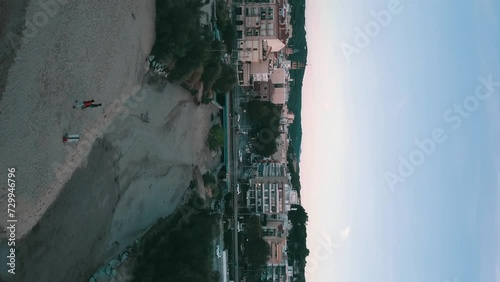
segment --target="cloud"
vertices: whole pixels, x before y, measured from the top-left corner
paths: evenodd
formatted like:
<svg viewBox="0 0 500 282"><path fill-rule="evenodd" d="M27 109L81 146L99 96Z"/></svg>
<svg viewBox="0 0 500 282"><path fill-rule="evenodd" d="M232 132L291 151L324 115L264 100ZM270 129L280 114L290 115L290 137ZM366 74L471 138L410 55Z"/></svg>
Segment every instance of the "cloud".
<svg viewBox="0 0 500 282"><path fill-rule="evenodd" d="M343 230L341 232L341 237L343 241L347 240L349 238L351 229L349 225L348 227L347 227Z"/></svg>

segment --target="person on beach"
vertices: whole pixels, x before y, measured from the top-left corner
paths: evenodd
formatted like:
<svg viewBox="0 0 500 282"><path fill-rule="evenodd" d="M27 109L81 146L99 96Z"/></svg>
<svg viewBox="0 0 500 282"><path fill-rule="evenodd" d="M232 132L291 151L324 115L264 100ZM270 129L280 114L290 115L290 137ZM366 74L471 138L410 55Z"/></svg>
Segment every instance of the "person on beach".
<svg viewBox="0 0 500 282"><path fill-rule="evenodd" d="M83 109L91 105L94 101L93 99L91 100L84 101L81 103L79 103L78 100L75 100L75 105L73 105L73 108L81 108Z"/></svg>
<svg viewBox="0 0 500 282"><path fill-rule="evenodd" d="M92 100L83 101L83 103L79 104L78 105L78 101L75 101L75 106L74 104L73 108L77 108L78 107L82 109L89 108L89 107L92 108L98 107L103 105L99 103L100 104L93 103L95 102L92 98Z"/></svg>

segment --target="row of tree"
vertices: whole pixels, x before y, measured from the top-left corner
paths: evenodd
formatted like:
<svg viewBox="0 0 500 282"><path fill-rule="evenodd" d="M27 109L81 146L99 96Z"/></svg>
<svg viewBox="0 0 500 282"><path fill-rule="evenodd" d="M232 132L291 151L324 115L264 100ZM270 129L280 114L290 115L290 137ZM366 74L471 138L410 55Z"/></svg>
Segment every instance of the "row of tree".
<svg viewBox="0 0 500 282"><path fill-rule="evenodd" d="M306 262L306 258L309 254L309 250L307 249L306 242L307 234L306 227L308 219L308 215L303 207L299 205L292 205L292 210L288 214L288 219L292 222L292 227L289 233L287 245L288 245L288 261L290 265L294 265L299 268L298 274L300 273L297 277L299 281L304 281L304 274Z"/></svg>

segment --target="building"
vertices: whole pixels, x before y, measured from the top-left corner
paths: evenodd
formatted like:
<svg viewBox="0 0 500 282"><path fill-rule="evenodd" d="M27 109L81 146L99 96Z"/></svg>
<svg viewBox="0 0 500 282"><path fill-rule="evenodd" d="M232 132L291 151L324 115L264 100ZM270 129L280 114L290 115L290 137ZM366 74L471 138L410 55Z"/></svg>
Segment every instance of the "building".
<svg viewBox="0 0 500 282"><path fill-rule="evenodd" d="M262 226L263 238L269 245L270 249L270 257L264 270L261 277L262 281L291 281L291 277L293 276L293 271L289 271L287 260L288 260L287 253L287 243L288 229L287 224L288 220L286 215L282 216L284 217L268 220L266 225Z"/></svg>
<svg viewBox="0 0 500 282"><path fill-rule="evenodd" d="M282 177L286 176L286 169L285 165L281 163L271 162L262 162L257 165L256 170L256 177Z"/></svg>
<svg viewBox="0 0 500 282"><path fill-rule="evenodd" d="M250 187L247 193L247 208L252 212L259 214L266 214L270 215L275 214L286 213L285 196L286 187L289 186L289 179L285 176L277 176L275 177L256 177L250 180Z"/></svg>
<svg viewBox="0 0 500 282"><path fill-rule="evenodd" d="M239 70L239 84L242 86L252 86L254 81L255 72L252 72L251 67L254 63L264 63L272 66L275 58L275 53L280 51L285 48L286 40L280 40L279 30L280 32L280 7L275 0L261 0L259 1L246 1L236 8L236 19L237 47L240 65Z"/></svg>
<svg viewBox="0 0 500 282"><path fill-rule="evenodd" d="M301 69L305 67L305 64L303 63L298 62L294 61L292 61L291 64L291 69Z"/></svg>

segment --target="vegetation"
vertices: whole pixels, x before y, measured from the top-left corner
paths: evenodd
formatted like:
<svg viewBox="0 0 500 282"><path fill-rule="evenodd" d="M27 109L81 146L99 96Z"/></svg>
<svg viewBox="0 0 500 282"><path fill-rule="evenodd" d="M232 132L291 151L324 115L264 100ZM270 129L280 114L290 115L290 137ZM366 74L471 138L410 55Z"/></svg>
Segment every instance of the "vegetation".
<svg viewBox="0 0 500 282"><path fill-rule="evenodd" d="M299 167L296 172L293 163L300 161L300 152L302 132L301 123L301 119L302 85L305 69L290 70L290 75L294 82L291 84L290 93L290 97L288 103L288 108L295 113L294 123L290 126L289 130L291 142L287 157L289 161L288 168L291 174L291 178L292 186L300 193L300 184ZM288 237L288 246L289 264L293 264L299 268L298 275L296 275L294 281L305 281L304 273L305 265L305 260L309 252L306 246L306 224L308 219L307 214L303 208L297 204L292 207L298 210L288 212L293 226ZM305 0L288 0L291 7L291 22L293 30L293 35L288 42L288 46L299 51L293 54L289 57L290 60L305 64L307 63L307 47L305 25Z"/></svg>
<svg viewBox="0 0 500 282"><path fill-rule="evenodd" d="M173 281L184 282L219 282L213 279L218 275L213 273L212 267L214 252L213 240L217 234L217 219L206 209L194 209L194 202L201 199L193 198L188 204L181 206L179 210L167 219L162 219L145 235L137 252L137 257L134 272L134 282Z"/></svg>
<svg viewBox="0 0 500 282"><path fill-rule="evenodd" d="M197 186L197 182L195 180L191 180L189 186L187 187L191 190L195 189Z"/></svg>
<svg viewBox="0 0 500 282"><path fill-rule="evenodd" d="M287 159L288 162L287 167L289 172L291 176L291 185L298 193L300 197L300 191L301 187L300 180L300 176L299 172L295 170L296 157L294 151L293 145L291 143L288 148L288 152Z"/></svg>
<svg viewBox="0 0 500 282"><path fill-rule="evenodd" d="M259 281L262 268L265 266L269 258L270 250L268 243L262 238L262 228L259 216L251 216L247 222L247 237L248 241L246 241L245 246L245 256L247 260L249 267L250 273L249 271L248 281L253 282L257 282Z"/></svg>
<svg viewBox="0 0 500 282"><path fill-rule="evenodd" d="M214 34L208 26L201 27L200 17L202 16L201 7L204 5L202 1L196 0L186 0L182 1L170 0L156 0L156 7L157 12L156 23L156 41L152 51L158 61L168 65L168 79L172 82L184 82L193 76L197 70L201 70L201 76L200 80L204 82L204 88L207 93L202 102L207 103L211 101L210 95L208 95L210 91L225 91L230 88L237 82L235 71L229 66L222 63L221 58L223 53L222 44L218 41L214 39ZM194 93L189 85L184 88ZM217 85L216 89L212 89L213 85Z"/></svg>
<svg viewBox="0 0 500 282"><path fill-rule="evenodd" d="M197 0L176 1L174 0L156 0L156 41L151 53L156 56L158 60L166 62L173 61L177 63L169 75L169 79L174 80L178 80L191 71L200 66L203 61L203 57L207 56L207 34L200 27L201 8L203 3Z"/></svg>
<svg viewBox="0 0 500 282"><path fill-rule="evenodd" d="M306 242L307 234L306 229L306 225L308 220L308 216L306 212L302 206L298 205L292 205L292 210L288 212L288 217L292 224L292 228L289 233L287 245L288 245L288 259L289 264L292 264L299 268L299 274L296 278L300 281L305 281L304 274L305 266L306 262L306 258L309 254L309 250L307 249Z"/></svg>
<svg viewBox="0 0 500 282"><path fill-rule="evenodd" d="M209 104L213 99L209 97L210 96L206 93L205 92L202 96L201 103L204 104Z"/></svg>
<svg viewBox="0 0 500 282"><path fill-rule="evenodd" d="M231 65L223 64L221 68L221 72L219 77L215 82L213 87L214 91L216 91L222 93L229 91L237 82L237 78L235 70Z"/></svg>
<svg viewBox="0 0 500 282"><path fill-rule="evenodd" d="M209 172L207 172L202 176L204 183L204 184L206 187L210 187L213 188L216 184L216 179L214 175Z"/></svg>
<svg viewBox="0 0 500 282"><path fill-rule="evenodd" d="M291 22L293 30L293 35L288 42L288 46L300 51L290 56L290 60L306 64L307 62L307 47L305 25L305 0L289 0L291 7ZM291 140L294 145L293 150L299 161L300 159L300 151L302 132L301 123L301 119L302 85L305 69L299 69L295 70L290 70L290 75L294 82L291 84L290 91L290 97L288 103L289 109L295 113L294 123L290 127L289 131Z"/></svg>
<svg viewBox="0 0 500 282"><path fill-rule="evenodd" d="M264 157L268 157L274 154L277 150L277 146L276 139L280 136L279 123L281 112L281 107L274 104L268 101L253 100L243 105L247 112L249 120L252 124L253 128L249 133L252 143L253 148L251 149L256 153L261 155Z"/></svg>
<svg viewBox="0 0 500 282"><path fill-rule="evenodd" d="M222 67L220 62L217 58L213 57L209 59L204 63L204 71L201 78L205 88L208 89L212 89L213 86L215 82L218 78L220 78L221 73L221 69Z"/></svg>
<svg viewBox="0 0 500 282"><path fill-rule="evenodd" d="M225 43L226 49L228 53L232 53L233 46L235 39L235 28L231 20L229 12L229 8L225 0L217 0L216 5L216 11L217 19L216 23L218 28L221 32L222 39Z"/></svg>
<svg viewBox="0 0 500 282"><path fill-rule="evenodd" d="M208 139L207 141L210 149L213 150L217 149L223 146L224 144L224 135L222 129L220 125L213 125L208 134Z"/></svg>

